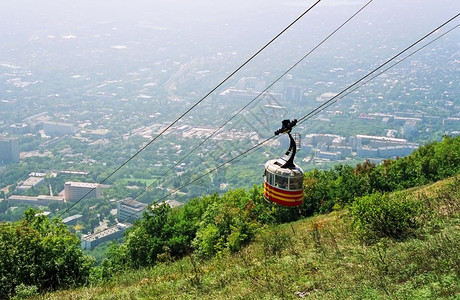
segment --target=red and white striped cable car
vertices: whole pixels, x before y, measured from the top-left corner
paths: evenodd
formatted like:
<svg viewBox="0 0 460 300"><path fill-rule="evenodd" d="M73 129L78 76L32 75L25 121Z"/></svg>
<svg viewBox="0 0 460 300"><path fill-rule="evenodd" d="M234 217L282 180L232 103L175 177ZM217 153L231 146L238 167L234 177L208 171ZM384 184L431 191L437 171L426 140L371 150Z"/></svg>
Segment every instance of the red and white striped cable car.
<svg viewBox="0 0 460 300"><path fill-rule="evenodd" d="M274 133L277 135L283 133L287 133L290 139L290 147L282 158L270 160L265 164L264 183L264 198L268 201L276 203L285 206L300 206L303 202L303 185L304 175L302 169L294 163L294 159L297 149L296 141L291 134L292 128L297 124L297 120L295 118L293 121L287 120L282 121L282 127Z"/></svg>

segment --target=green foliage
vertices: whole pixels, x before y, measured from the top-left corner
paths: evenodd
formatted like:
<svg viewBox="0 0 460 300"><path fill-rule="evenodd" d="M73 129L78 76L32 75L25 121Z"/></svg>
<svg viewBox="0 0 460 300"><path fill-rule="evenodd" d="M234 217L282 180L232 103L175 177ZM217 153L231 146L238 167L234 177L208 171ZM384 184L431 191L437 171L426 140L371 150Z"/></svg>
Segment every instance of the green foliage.
<svg viewBox="0 0 460 300"><path fill-rule="evenodd" d="M407 157L400 159L390 161L386 161L383 165L379 166L376 171L379 178L380 186L374 186L382 191L400 190L437 181L460 173L460 136L453 138L445 136L442 142L436 143L430 143L420 148Z"/></svg>
<svg viewBox="0 0 460 300"><path fill-rule="evenodd" d="M206 208L213 200L217 195L203 197L202 201L195 199L180 209L172 209L167 205L157 205L144 214L143 218L137 221L131 229L126 233L126 240L124 244L120 246L114 246L110 248L107 255L107 259L102 262L102 277L106 278L126 268L140 268L155 265L159 260L165 260L166 257L176 258L181 257L190 251L192 241L195 237L199 221Z"/></svg>
<svg viewBox="0 0 460 300"><path fill-rule="evenodd" d="M124 271L130 266L129 262L129 258L127 249L126 244L118 244L114 243L110 245L105 257L101 263L101 265L93 268L91 275L91 282L105 281L114 276L120 274Z"/></svg>
<svg viewBox="0 0 460 300"><path fill-rule="evenodd" d="M117 275L104 282L96 283L90 287L44 295L42 299L77 299L90 297L100 299L135 299L139 298L164 299L226 299L230 298L249 299L288 299L301 298L324 299L455 299L460 292L460 239L458 207L458 181L449 180L432 186L407 191L407 198L415 198L427 207L440 210L440 222L425 222L420 235L404 240L399 240L383 237L371 245L364 245L358 241L351 227L352 219L343 210L298 221L286 226L263 226L257 230L253 241L233 255L219 255L218 259L194 260L195 254L169 260L167 248L156 260L166 262L138 270L120 269L126 262L126 243L115 247L121 260L114 261L113 268L118 268ZM206 212L208 207L213 207L214 213L225 196L212 195L192 200L195 205L182 207L197 216L196 221L200 223L212 214ZM264 205L265 201L252 203L252 194L234 192L236 207L246 202L253 204L240 206L246 208L249 215L256 217L257 205ZM213 238L219 226L209 226ZM259 211L278 207L267 204ZM420 197L421 193L426 193L427 197Z"/></svg>
<svg viewBox="0 0 460 300"><path fill-rule="evenodd" d="M22 283L20 285L16 286L15 291L15 295L13 298L14 300L19 299L25 299L33 297L38 295L38 289L35 285L27 286Z"/></svg>
<svg viewBox="0 0 460 300"><path fill-rule="evenodd" d="M193 245L197 252L200 257L210 257L218 251L223 250L224 245L224 241L219 232L219 228L213 224L207 224L205 227L201 227L197 234L197 235L193 243Z"/></svg>
<svg viewBox="0 0 460 300"><path fill-rule="evenodd" d="M246 201L246 193L241 189L236 191L227 193L217 202L211 204L202 216L196 236L192 243L195 250L199 257L209 257L221 251L226 250L233 252L239 251L243 245L244 245L253 237L255 230L259 225L255 220L251 220L250 213L241 204Z"/></svg>
<svg viewBox="0 0 460 300"><path fill-rule="evenodd" d="M391 298L400 299L456 299L460 291L460 258L458 254L460 242L460 235L454 226L448 225L443 228L444 232L427 235L420 239L410 239L404 242L394 241L383 239L370 247L366 247L364 259L367 263L364 271L367 275L367 281L377 289L383 290L385 294Z"/></svg>
<svg viewBox="0 0 460 300"><path fill-rule="evenodd" d="M139 268L153 266L159 262L176 260L193 251L198 257L208 258L218 255L237 252L252 240L256 231L264 225L280 224L297 220L319 213L325 213L351 204L355 230L364 241L372 242L384 237L400 240L412 235L420 225L421 204L402 195L391 196L382 193L426 183L451 174L457 174L460 169L457 151L460 138L446 138L443 142L426 145L405 159L389 160L378 166L367 161L354 167L346 165L338 165L328 170L314 170L306 173L304 183L304 203L298 208L283 207L264 201L261 186L254 186L249 192L242 189L230 191L222 195L213 194L193 199L182 207L177 209L171 209L165 205L157 206L151 210L128 231L125 244L109 251L107 258L102 264L102 277L111 276L127 268ZM266 243L268 248L277 243L283 245L284 241L271 241L267 236ZM447 166L443 171L436 169L436 165ZM268 252L278 251L273 246ZM274 236L275 239L283 236ZM370 195L374 191L378 192Z"/></svg>
<svg viewBox="0 0 460 300"><path fill-rule="evenodd" d="M106 279L128 268L139 268L152 266L160 262L165 262L177 259L193 252L199 257L206 258L219 254L237 252L251 240L257 230L263 224L276 222L275 209L263 199L261 187L254 187L248 192L242 189L228 192L220 196L215 194L193 199L180 208L171 209L168 205L157 205L136 222L126 235L125 243L120 246L112 246L95 274L95 278Z"/></svg>
<svg viewBox="0 0 460 300"><path fill-rule="evenodd" d="M261 243L264 255L266 257L276 256L281 257L282 251L286 249L291 246L293 242L290 234L274 228L269 230L264 231L261 235Z"/></svg>
<svg viewBox="0 0 460 300"><path fill-rule="evenodd" d="M421 226L419 219L422 213L422 206L420 202L406 197L402 194L396 194L392 196L385 194L374 193L370 195L359 198L357 198L351 206L350 210L353 217L353 227L355 231L362 240L366 242L372 242L385 237L398 240L402 240L414 234L415 230Z"/></svg>
<svg viewBox="0 0 460 300"><path fill-rule="evenodd" d="M40 291L71 287L83 284L87 282L91 268L94 262L92 258L83 255L78 238L68 230L66 226L58 219L51 220L42 215L37 215L37 210L29 209L22 220L11 224L0 222L0 298L6 299L17 293L27 293L34 290L33 285Z"/></svg>
<svg viewBox="0 0 460 300"><path fill-rule="evenodd" d="M370 188L367 177L361 173L356 172L351 166L342 165L338 165L330 170L313 170L305 174L304 188L305 194L304 203L302 207L302 215L307 216L316 213L323 213L332 211L335 204L343 205L352 202L355 197L367 194ZM358 164L357 168L361 167Z"/></svg>
<svg viewBox="0 0 460 300"><path fill-rule="evenodd" d="M167 244L169 239L172 238L171 231L173 224L168 222L172 219L168 218L168 214L172 209L167 205L159 205L148 212L144 214L144 218L127 234L126 245L130 264L135 268L152 265L154 265L157 259L157 255L161 254L164 246Z"/></svg>
<svg viewBox="0 0 460 300"><path fill-rule="evenodd" d="M460 136L455 138L445 137L443 141L438 143L431 143L421 147L407 157L394 160L387 160L378 166L368 161L358 165L354 168L344 165L338 165L329 170L313 170L305 173L304 188L304 201L297 216L291 215L290 221L317 213L331 212L336 204L343 206L353 202L355 198L367 195L375 191L382 192L391 192L405 189L434 182L460 173Z"/></svg>

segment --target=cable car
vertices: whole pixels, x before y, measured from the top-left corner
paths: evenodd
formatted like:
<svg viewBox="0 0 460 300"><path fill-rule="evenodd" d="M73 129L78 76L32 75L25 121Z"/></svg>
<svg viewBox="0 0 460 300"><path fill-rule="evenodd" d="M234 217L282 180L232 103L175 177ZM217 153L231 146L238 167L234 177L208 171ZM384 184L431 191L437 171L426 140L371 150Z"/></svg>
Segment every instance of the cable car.
<svg viewBox="0 0 460 300"><path fill-rule="evenodd" d="M294 163L294 159L297 149L296 141L291 134L292 128L297 124L297 120L295 118L293 121L287 120L282 121L282 127L275 132L276 135L287 133L290 139L290 147L282 158L270 160L265 164L264 181L264 198L268 201L276 203L285 206L300 206L303 202L303 183L304 175L302 169Z"/></svg>

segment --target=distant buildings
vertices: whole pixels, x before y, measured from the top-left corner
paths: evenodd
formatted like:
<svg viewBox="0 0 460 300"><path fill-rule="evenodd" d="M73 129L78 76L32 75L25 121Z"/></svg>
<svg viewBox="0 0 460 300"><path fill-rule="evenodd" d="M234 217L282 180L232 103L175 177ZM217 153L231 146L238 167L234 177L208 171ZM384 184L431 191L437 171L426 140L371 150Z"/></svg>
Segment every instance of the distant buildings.
<svg viewBox="0 0 460 300"><path fill-rule="evenodd" d="M146 210L148 205L134 200L131 198L127 198L118 202L118 220L122 222L114 226L108 228L98 233L91 234L85 235L81 237L81 248L85 250L92 250L98 245L107 241L118 239L123 237L123 233L132 225L130 223L126 223L128 220L133 221L138 218L142 217L142 213ZM168 200L158 204L153 205L156 206L166 204L172 207L177 207L183 205L183 203L173 200Z"/></svg>
<svg viewBox="0 0 460 300"><path fill-rule="evenodd" d="M67 225L75 225L79 219L80 220L83 216L80 214L76 214L63 219L62 222Z"/></svg>
<svg viewBox="0 0 460 300"><path fill-rule="evenodd" d="M340 159L343 159L347 157L351 157L352 155L352 148L348 146L339 146L331 145L333 146L329 146L329 151L332 152L339 152L340 154Z"/></svg>
<svg viewBox="0 0 460 300"><path fill-rule="evenodd" d="M407 140L405 139L396 138L392 138L384 136L379 136L361 135L357 135L349 139L354 138L356 139L356 146L352 145L351 144L352 148L356 148L361 147L365 145L369 145L371 147L379 147L394 146L398 145L407 144Z"/></svg>
<svg viewBox="0 0 460 300"><path fill-rule="evenodd" d="M62 203L64 202L64 198L59 196L40 195L36 197L31 196L15 195L11 195L8 199L8 203L9 205L14 204L24 204L36 206L47 206L51 203Z"/></svg>
<svg viewBox="0 0 460 300"><path fill-rule="evenodd" d="M44 178L42 177L34 177L32 176L20 184L16 187L17 192L21 194L30 189L36 187L41 186L44 182Z"/></svg>
<svg viewBox="0 0 460 300"><path fill-rule="evenodd" d="M48 135L54 136L58 136L70 134L74 134L74 128L72 124L46 121L47 122L43 122L43 128L44 132Z"/></svg>
<svg viewBox="0 0 460 300"><path fill-rule="evenodd" d="M367 158L380 158L403 157L408 155L414 151L414 150L418 149L419 145L414 143L409 143L404 139L393 138L380 136L359 135L350 138L350 144L354 144L352 146L356 151L358 157Z"/></svg>
<svg viewBox="0 0 460 300"><path fill-rule="evenodd" d="M88 129L80 131L80 133L82 136L86 136L92 138L110 138L112 135L111 131L107 129L98 129L90 130L92 129Z"/></svg>
<svg viewBox="0 0 460 300"><path fill-rule="evenodd" d="M9 137L7 138L0 138L0 163L9 163L11 162L15 163L19 162L20 157L19 140L20 139L16 138Z"/></svg>
<svg viewBox="0 0 460 300"><path fill-rule="evenodd" d="M21 135L29 132L30 131L30 127L28 124L24 123L16 123L9 126L9 130L12 134L17 135Z"/></svg>
<svg viewBox="0 0 460 300"><path fill-rule="evenodd" d="M124 232L132 225L130 224L119 223L116 225L108 228L98 233L86 235L82 236L81 241L81 248L84 250L92 250L98 245L107 241L118 239L122 237Z"/></svg>
<svg viewBox="0 0 460 300"><path fill-rule="evenodd" d="M286 86L283 91L283 95L285 99L287 99L296 104L302 104L303 102L303 97L304 91L302 87L294 86Z"/></svg>
<svg viewBox="0 0 460 300"><path fill-rule="evenodd" d="M261 92L256 90L244 89L229 88L220 93L219 94L219 99L226 100L236 99L240 100L244 100L244 101L253 99L258 96ZM266 98L266 99L281 103L283 99L284 99L282 94L281 93L269 92L265 92L259 97L262 99Z"/></svg>
<svg viewBox="0 0 460 300"><path fill-rule="evenodd" d="M236 85L236 88L242 90L250 90L261 91L265 89L266 85L265 81L260 79L256 77L244 77L240 79L239 79Z"/></svg>
<svg viewBox="0 0 460 300"><path fill-rule="evenodd" d="M146 210L148 205L134 200L129 197L125 199L120 201L117 203L118 213L117 217L119 222L132 222L137 219L141 218L143 216L143 212ZM171 208L178 207L183 205L183 203L175 200L166 200L166 201L152 205L152 207L156 207L160 205L166 204L170 206Z"/></svg>
<svg viewBox="0 0 460 300"><path fill-rule="evenodd" d="M165 204L169 205L172 208L179 207L183 205L184 205L184 203L174 200L167 200L158 204L155 205L159 205Z"/></svg>
<svg viewBox="0 0 460 300"><path fill-rule="evenodd" d="M143 213L147 207L147 204L146 204L136 201L129 197L125 199L118 202L117 207L117 217L119 221L124 222L132 222L137 219L141 218Z"/></svg>
<svg viewBox="0 0 460 300"><path fill-rule="evenodd" d="M444 126L455 125L459 125L460 127L460 118L450 117L446 118L442 120L442 125Z"/></svg>
<svg viewBox="0 0 460 300"><path fill-rule="evenodd" d="M321 143L321 144L336 145L336 146L340 145L344 145L344 140L346 139L338 135L326 134L309 134L304 137L304 139L306 144L310 144L314 146L316 146Z"/></svg>
<svg viewBox="0 0 460 300"><path fill-rule="evenodd" d="M329 100L334 97L338 95L337 93L331 92L327 92L322 94L316 98L316 101L321 102L323 102Z"/></svg>
<svg viewBox="0 0 460 300"><path fill-rule="evenodd" d="M330 152L318 150L316 150L315 155L316 158L321 159L325 159L333 161L339 160L341 157L341 153L339 152Z"/></svg>
<svg viewBox="0 0 460 300"><path fill-rule="evenodd" d="M395 157L403 157L408 155L418 148L420 145L413 143L408 143L406 139L394 138L386 136L381 136L359 135L349 137L348 141L343 137L337 135L325 134L307 134L304 139L304 143L303 147L310 148L315 150L315 158L333 161L344 159L354 156L365 158L378 158L383 159Z"/></svg>
<svg viewBox="0 0 460 300"><path fill-rule="evenodd" d="M405 122L402 129L402 133L404 137L410 136L415 133L416 133L417 125L417 120L410 119L412 120L410 120L405 121Z"/></svg>
<svg viewBox="0 0 460 300"><path fill-rule="evenodd" d="M356 152L358 157L365 158L377 158L378 156L378 149L373 148L368 146L360 146L362 147L358 147Z"/></svg>
<svg viewBox="0 0 460 300"><path fill-rule="evenodd" d="M379 147L378 149L378 153L379 157L404 157L409 155L414 151L418 149L418 146L412 144L410 145L404 145L388 147Z"/></svg>
<svg viewBox="0 0 460 300"><path fill-rule="evenodd" d="M90 173L85 171L80 171L66 170L62 170L58 172L61 174L74 175L87 175Z"/></svg>
<svg viewBox="0 0 460 300"><path fill-rule="evenodd" d="M83 198L83 197L88 198L96 198L100 197L101 189L100 184L95 183L75 182L66 182L64 186L64 197L66 201L73 201L71 202L77 201Z"/></svg>

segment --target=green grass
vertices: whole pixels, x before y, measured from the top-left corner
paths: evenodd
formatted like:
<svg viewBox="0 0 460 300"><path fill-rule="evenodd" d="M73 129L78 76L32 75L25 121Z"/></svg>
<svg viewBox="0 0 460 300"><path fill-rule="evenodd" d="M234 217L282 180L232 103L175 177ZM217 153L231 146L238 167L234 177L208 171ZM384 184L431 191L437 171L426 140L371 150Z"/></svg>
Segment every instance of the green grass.
<svg viewBox="0 0 460 300"><path fill-rule="evenodd" d="M356 237L351 227L351 216L346 209L275 227L267 227L261 230L254 241L237 254L219 253L214 259L201 261L192 256L173 262L163 263L148 269L124 272L111 281L73 290L60 291L40 296L39 299L299 299L303 298L314 299L460 299L460 185L458 179L444 181L429 186L407 190L407 197L418 199L430 213L423 221L423 225L414 237L401 241L382 239L371 245L365 245Z"/></svg>

